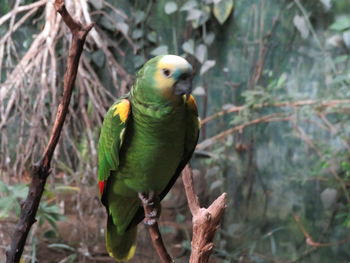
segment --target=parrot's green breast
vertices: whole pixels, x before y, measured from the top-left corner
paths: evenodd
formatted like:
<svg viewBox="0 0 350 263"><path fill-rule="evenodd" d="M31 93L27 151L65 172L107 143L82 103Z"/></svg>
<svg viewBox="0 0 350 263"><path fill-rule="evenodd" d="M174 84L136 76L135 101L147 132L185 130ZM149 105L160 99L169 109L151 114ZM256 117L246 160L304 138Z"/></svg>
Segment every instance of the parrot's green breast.
<svg viewBox="0 0 350 263"><path fill-rule="evenodd" d="M147 112L142 108L132 103L132 119L128 125L125 142L121 150L120 168L118 173L118 177L127 189L120 189L121 185L117 185L115 191L120 192L120 190L126 193L131 191L135 196L139 192L146 192L153 191L159 194L165 187L173 175L179 163L183 157L185 137L185 131L184 127L185 121L185 106L181 105L173 109L170 113L156 108Z"/></svg>

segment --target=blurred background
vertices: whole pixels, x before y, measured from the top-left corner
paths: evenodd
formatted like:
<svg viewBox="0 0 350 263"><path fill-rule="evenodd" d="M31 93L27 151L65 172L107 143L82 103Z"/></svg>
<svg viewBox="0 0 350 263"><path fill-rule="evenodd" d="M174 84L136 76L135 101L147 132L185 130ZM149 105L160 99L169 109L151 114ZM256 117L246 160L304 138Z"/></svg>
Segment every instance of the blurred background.
<svg viewBox="0 0 350 263"><path fill-rule="evenodd" d="M193 64L196 74L193 93L198 102L202 126L199 144L192 160L197 189L202 205L207 206L222 192L228 192L228 204L221 228L217 233L211 262L272 263L324 263L333 262L348 263L350 258L350 78L350 5L348 0L180 0L138 1L116 0L65 0L67 8L75 18L86 24L95 21L96 25L87 38L68 115L61 138L52 163L53 168L37 215L38 223L34 224L21 262L110 262L104 247L105 210L99 202L96 184L97 143L103 115L115 99L129 90L138 69L152 56L169 53L184 56ZM62 91L63 78L71 34L53 9L53 0L0 0L0 238L0 262L4 262L4 254L19 214L21 200L26 197L32 164L39 160L48 139ZM177 262L187 262L190 252L191 220L180 179L163 203L161 229L168 247ZM131 262L158 262L142 223L139 228L137 255Z"/></svg>

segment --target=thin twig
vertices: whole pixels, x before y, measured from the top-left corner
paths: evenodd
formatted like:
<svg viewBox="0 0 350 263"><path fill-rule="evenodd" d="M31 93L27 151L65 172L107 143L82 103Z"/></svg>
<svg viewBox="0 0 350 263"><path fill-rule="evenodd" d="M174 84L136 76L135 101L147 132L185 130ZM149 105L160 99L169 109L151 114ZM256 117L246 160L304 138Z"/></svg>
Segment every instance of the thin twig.
<svg viewBox="0 0 350 263"><path fill-rule="evenodd" d="M345 243L350 242L350 237L337 241L325 243L322 243L314 241L310 234L307 231L301 222L300 218L301 217L295 214L294 213L293 217L299 228L303 234L306 240L306 242L309 246L316 247L324 247L335 246L340 245Z"/></svg>
<svg viewBox="0 0 350 263"><path fill-rule="evenodd" d="M217 141L226 137L227 136L236 132L238 132L242 133L243 131L246 127L260 123L274 122L279 121L290 121L293 115L285 116L284 114L280 113L274 113L276 114L271 114L252 120L237 126L235 126L224 131L199 143L196 148L198 150L202 150L209 147Z"/></svg>
<svg viewBox="0 0 350 263"><path fill-rule="evenodd" d="M9 19L18 13L29 10L35 8L39 7L46 4L47 0L42 0L26 5L22 6L18 6L17 8L12 10L5 15L1 17L0 18L0 25L1 25Z"/></svg>
<svg viewBox="0 0 350 263"><path fill-rule="evenodd" d="M49 142L45 150L42 158L38 165L34 165L32 172L32 180L26 200L22 203L20 219L15 228L10 248L6 253L7 258L6 263L15 263L19 262L26 242L27 237L32 225L36 222L35 216L38 208L48 175L50 174L50 164L53 153L57 145L67 112L79 64L79 60L87 34L90 31L94 24L84 27L79 23L74 21L67 11L64 4L63 0L55 0L55 9L60 13L64 21L72 32L72 43L69 52L67 63L67 70L64 79L64 88L63 97L59 105Z"/></svg>
<svg viewBox="0 0 350 263"><path fill-rule="evenodd" d="M350 99L346 99L342 100L340 99L338 100L321 101L313 100L294 101L290 102L283 102L271 104L260 104L254 105L255 109L259 108L272 107L293 107L291 108L298 107L315 105L321 108L330 108L335 107L342 104L350 104ZM242 106L233 106L228 109L221 111L210 116L206 118L201 121L201 125L203 125L219 117L229 113L234 113L242 111L248 108L248 107L244 105Z"/></svg>

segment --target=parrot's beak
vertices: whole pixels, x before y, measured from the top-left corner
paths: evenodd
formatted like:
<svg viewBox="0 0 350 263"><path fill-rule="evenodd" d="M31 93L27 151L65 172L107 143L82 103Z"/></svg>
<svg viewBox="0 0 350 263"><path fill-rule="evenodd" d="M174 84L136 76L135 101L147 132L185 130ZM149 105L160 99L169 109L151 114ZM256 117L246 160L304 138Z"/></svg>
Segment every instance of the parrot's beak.
<svg viewBox="0 0 350 263"><path fill-rule="evenodd" d="M174 85L174 93L177 95L185 95L183 94L189 95L192 91L192 79L190 75L185 75L179 79Z"/></svg>

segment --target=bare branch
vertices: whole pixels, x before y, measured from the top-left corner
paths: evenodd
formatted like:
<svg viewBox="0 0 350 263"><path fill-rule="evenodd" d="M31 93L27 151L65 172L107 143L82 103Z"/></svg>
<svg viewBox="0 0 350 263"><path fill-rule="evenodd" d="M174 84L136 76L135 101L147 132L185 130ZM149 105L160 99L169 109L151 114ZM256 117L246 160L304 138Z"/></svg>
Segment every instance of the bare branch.
<svg viewBox="0 0 350 263"><path fill-rule="evenodd" d="M338 100L321 101L313 100L294 101L290 102L283 102L271 104L260 104L254 105L254 108L276 107L293 107L291 108L306 106L316 105L320 107L321 108L330 108L335 107L339 105L345 104L345 105L350 103L349 99L340 100L342 99ZM233 106L228 109L218 112L206 118L201 121L201 125L203 125L219 117L229 113L235 113L239 112L248 108L248 107L244 105L242 106Z"/></svg>
<svg viewBox="0 0 350 263"><path fill-rule="evenodd" d="M227 136L236 132L240 132L241 133L246 127L260 123L274 122L279 121L290 121L293 116L294 115L286 116L281 113L278 113L274 114L270 114L239 125L235 126L224 131L214 136L203 141L197 145L196 149L202 150L209 147L217 141L226 137Z"/></svg>
<svg viewBox="0 0 350 263"><path fill-rule="evenodd" d="M67 113L79 63L79 59L82 52L86 36L93 26L93 23L85 27L74 21L65 8L63 0L56 0L55 5L57 12L59 12L70 29L72 33L72 43L69 52L67 64L67 70L64 79L64 88L63 97L58 108L57 114L51 134L49 142L45 150L42 158L38 165L34 165L32 172L32 179L27 198L23 203L19 222L17 223L10 247L6 254L7 258L6 263L15 263L19 262L25 245L28 234L32 226L36 221L35 217L38 208L48 175L50 174L50 164L53 153L57 145L63 125Z"/></svg>
<svg viewBox="0 0 350 263"><path fill-rule="evenodd" d="M5 15L0 18L0 25L1 25L9 19L18 13L29 10L35 8L39 7L46 4L47 0L42 0L26 5L17 7L17 8L12 10Z"/></svg>
<svg viewBox="0 0 350 263"><path fill-rule="evenodd" d="M306 242L309 246L316 247L325 247L334 246L346 243L350 241L350 237L337 241L326 243L322 243L314 241L313 239L304 226L301 222L300 217L299 215L294 214L293 217L298 226L300 230L303 234L306 240Z"/></svg>

